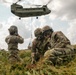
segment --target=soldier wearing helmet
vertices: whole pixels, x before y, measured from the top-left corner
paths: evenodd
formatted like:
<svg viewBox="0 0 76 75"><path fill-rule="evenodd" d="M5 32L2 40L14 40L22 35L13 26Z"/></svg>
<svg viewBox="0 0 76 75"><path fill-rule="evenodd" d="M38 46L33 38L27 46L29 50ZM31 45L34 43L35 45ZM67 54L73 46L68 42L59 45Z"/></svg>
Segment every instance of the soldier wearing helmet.
<svg viewBox="0 0 76 75"><path fill-rule="evenodd" d="M54 32L52 28L49 26L47 25L43 27L42 30L45 42L46 43L47 41L47 44L45 48L45 51L44 52L51 48L51 43L50 42L52 33Z"/></svg>
<svg viewBox="0 0 76 75"><path fill-rule="evenodd" d="M35 37L40 40L41 39L43 38L42 33L42 29L41 28L37 28L34 32Z"/></svg>
<svg viewBox="0 0 76 75"><path fill-rule="evenodd" d="M32 52L31 56L32 58L32 62L31 63L33 64L37 61L42 57L43 57L44 54L47 49L48 49L47 46L49 42L49 38L48 40L44 40L45 38L43 32L41 28L37 28L34 32L35 37L37 37L33 40L32 47Z"/></svg>
<svg viewBox="0 0 76 75"><path fill-rule="evenodd" d="M53 32L53 29L49 26L47 25L43 27L42 30L44 35L46 39L50 37L51 37L51 36Z"/></svg>
<svg viewBox="0 0 76 75"><path fill-rule="evenodd" d="M33 40L32 45L32 51L31 56L32 60L31 63L33 64L37 63L35 62L38 61L40 57L39 49L38 49L41 43L42 40L43 42L42 29L41 28L37 28L36 30L35 28L34 34L36 38Z"/></svg>
<svg viewBox="0 0 76 75"><path fill-rule="evenodd" d="M24 39L18 34L18 30L16 26L12 25L14 26L12 26L7 30L9 30L9 34L11 34L7 36L5 40L8 45L8 49L10 54L9 55L9 59L11 63L14 63L16 61L20 61L20 59L18 55L19 50L18 49L18 43L22 44L24 41Z"/></svg>
<svg viewBox="0 0 76 75"><path fill-rule="evenodd" d="M12 35L15 34L13 35L18 35L18 30L16 26L12 26L8 29L11 36Z"/></svg>
<svg viewBox="0 0 76 75"><path fill-rule="evenodd" d="M60 65L60 61L64 60L62 57L62 56L71 55L69 54L74 53L74 50L70 43L69 39L60 31L54 32L52 28L49 26L45 26L42 28L45 39L49 39L50 37L50 50L46 51L44 55L45 57L48 56L48 60L50 57L50 59L54 64L59 63ZM58 58L57 59L57 57L58 57Z"/></svg>

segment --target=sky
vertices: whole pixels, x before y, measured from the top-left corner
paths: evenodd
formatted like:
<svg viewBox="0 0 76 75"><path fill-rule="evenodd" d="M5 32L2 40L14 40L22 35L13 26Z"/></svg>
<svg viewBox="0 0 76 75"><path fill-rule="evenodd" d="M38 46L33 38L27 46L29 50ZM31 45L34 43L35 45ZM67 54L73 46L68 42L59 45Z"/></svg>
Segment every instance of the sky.
<svg viewBox="0 0 76 75"><path fill-rule="evenodd" d="M19 49L26 49L31 40L33 40L34 37L35 39L34 34L34 30L39 27L41 27L41 28L46 25L48 25L52 27L54 31L62 31L68 38L71 42L71 44L76 44L76 0L29 0L31 1L27 0L23 0L20 2L17 3L21 5L25 8L29 6L31 7L33 7L29 5L33 4L44 5L48 3L49 2L48 6L47 4L48 7L51 11L51 13L47 15L37 17L39 18L37 20L36 17L29 17L21 18L21 20L18 19L20 18L11 13L11 4L16 2L18 0L0 0L0 48L3 49L7 49L8 46L7 45L5 41L5 38L9 35L8 28L12 25L16 25L18 27L19 35L20 35L24 38L24 42L23 44L19 44ZM31 39L31 35L32 33L32 37Z"/></svg>

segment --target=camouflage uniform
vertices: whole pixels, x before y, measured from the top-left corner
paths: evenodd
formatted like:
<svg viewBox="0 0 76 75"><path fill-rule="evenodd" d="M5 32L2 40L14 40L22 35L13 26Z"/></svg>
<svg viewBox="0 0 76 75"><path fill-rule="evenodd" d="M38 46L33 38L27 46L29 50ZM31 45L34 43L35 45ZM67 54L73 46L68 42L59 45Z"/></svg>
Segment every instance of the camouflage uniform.
<svg viewBox="0 0 76 75"><path fill-rule="evenodd" d="M18 55L19 50L18 49L18 43L20 43L20 44L24 42L24 39L20 36L18 34L18 30L16 26L12 26L8 29L10 34L10 35L7 36L5 40L8 45L8 49L10 54L9 56L9 60L12 62L16 61L20 61L20 59Z"/></svg>
<svg viewBox="0 0 76 75"><path fill-rule="evenodd" d="M42 29L41 28L37 28L34 32L36 38L33 40L32 45L32 52L31 56L32 58L32 62L31 63L33 64L41 58L39 57L42 57L44 53L47 49L47 46L46 48L48 41L49 43L49 40L45 41L42 33Z"/></svg>
<svg viewBox="0 0 76 75"><path fill-rule="evenodd" d="M54 64L59 63L60 64L63 60L69 56L69 57L73 56L71 55L74 54L74 49L71 45L70 42L66 36L60 31L54 32L50 30L51 31L50 35L51 34L50 36L51 40L50 41L51 49L45 52L44 56L49 58ZM45 31L46 31L46 30L45 29ZM47 32L48 32L48 31L47 30Z"/></svg>

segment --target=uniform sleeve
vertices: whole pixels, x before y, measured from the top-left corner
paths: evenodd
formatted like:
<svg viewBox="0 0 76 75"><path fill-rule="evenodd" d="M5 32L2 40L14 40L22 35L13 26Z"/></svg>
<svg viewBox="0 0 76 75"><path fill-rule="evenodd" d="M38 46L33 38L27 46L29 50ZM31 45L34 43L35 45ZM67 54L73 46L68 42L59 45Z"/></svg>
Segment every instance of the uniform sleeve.
<svg viewBox="0 0 76 75"><path fill-rule="evenodd" d="M36 48L37 42L35 38L32 43L32 52L36 52Z"/></svg>
<svg viewBox="0 0 76 75"><path fill-rule="evenodd" d="M5 39L5 42L8 43L9 43L9 37L8 35Z"/></svg>
<svg viewBox="0 0 76 75"><path fill-rule="evenodd" d="M24 39L20 36L15 37L18 39L16 41L21 44L24 42Z"/></svg>

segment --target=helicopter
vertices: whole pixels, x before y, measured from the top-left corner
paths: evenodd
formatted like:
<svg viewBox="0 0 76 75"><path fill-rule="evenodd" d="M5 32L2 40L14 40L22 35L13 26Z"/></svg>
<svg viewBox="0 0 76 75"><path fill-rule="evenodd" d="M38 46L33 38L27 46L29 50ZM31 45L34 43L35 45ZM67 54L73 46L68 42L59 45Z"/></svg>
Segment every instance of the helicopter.
<svg viewBox="0 0 76 75"><path fill-rule="evenodd" d="M33 5L38 7L31 8L33 7L27 8L22 8L24 7L17 3L20 1L23 1L21 0L16 0L18 1L12 4L11 5L11 13L12 13L17 16L19 17L19 19L26 17L36 17L37 20L38 18L38 16L46 15L50 13L51 13L51 10L46 6L53 0L49 0L47 4L43 5ZM7 0L2 0L6 3L12 3L10 2L5 1ZM39 7L40 6L42 7Z"/></svg>
<svg viewBox="0 0 76 75"><path fill-rule="evenodd" d="M34 5L37 6L41 6L42 7L37 7L31 8L33 7L27 8L22 8L24 7L16 3L22 0L18 0L17 2L12 4L11 7L11 12L15 15L19 17L19 19L23 18L24 17L36 17L38 20L38 16L46 15L52 12L50 11L52 10L48 10L50 9L46 6L50 3L51 0L49 0L49 2L45 5L41 5L43 6L39 5Z"/></svg>
<svg viewBox="0 0 76 75"><path fill-rule="evenodd" d="M50 13L52 11L47 8L47 5L43 5L42 7L35 8L37 7L33 8L24 8L20 5L15 3L11 5L11 12L15 15L21 18L26 17L32 17L37 16L46 15Z"/></svg>

